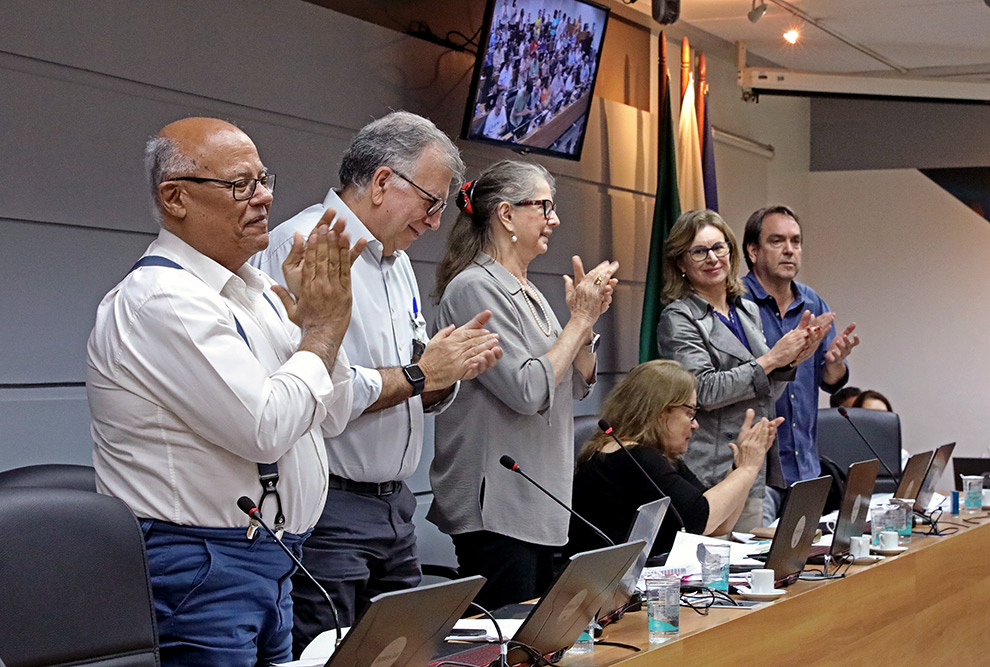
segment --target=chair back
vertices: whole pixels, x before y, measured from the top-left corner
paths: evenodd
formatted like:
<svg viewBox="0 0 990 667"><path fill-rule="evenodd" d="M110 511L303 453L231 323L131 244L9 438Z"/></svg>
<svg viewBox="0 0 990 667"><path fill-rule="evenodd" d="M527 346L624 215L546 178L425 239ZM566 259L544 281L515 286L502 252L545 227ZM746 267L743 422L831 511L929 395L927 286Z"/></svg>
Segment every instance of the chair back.
<svg viewBox="0 0 990 667"><path fill-rule="evenodd" d="M94 467L71 464L42 464L16 468L0 472L0 489L15 487L37 487L71 489L96 492L95 473Z"/></svg>
<svg viewBox="0 0 990 667"><path fill-rule="evenodd" d="M842 417L835 408L818 410L817 440L819 455L832 460L843 470L847 470L852 463L875 458L851 425L850 421L856 425L880 456L881 460L899 476L901 472L901 430L899 417L896 413L858 408L848 408L849 421ZM892 478L881 465L875 488L875 493L894 492L898 481Z"/></svg>
<svg viewBox="0 0 990 667"><path fill-rule="evenodd" d="M579 454L584 444L593 437L598 430L598 422L599 418L596 413L591 415L580 415L574 416L574 433L575 457Z"/></svg>
<svg viewBox="0 0 990 667"><path fill-rule="evenodd" d="M65 664L113 667L150 667L160 665L154 610L143 535L135 516L122 501L86 490L26 488L0 488L0 525L5 529L0 545L0 652L9 667L28 667Z"/></svg>

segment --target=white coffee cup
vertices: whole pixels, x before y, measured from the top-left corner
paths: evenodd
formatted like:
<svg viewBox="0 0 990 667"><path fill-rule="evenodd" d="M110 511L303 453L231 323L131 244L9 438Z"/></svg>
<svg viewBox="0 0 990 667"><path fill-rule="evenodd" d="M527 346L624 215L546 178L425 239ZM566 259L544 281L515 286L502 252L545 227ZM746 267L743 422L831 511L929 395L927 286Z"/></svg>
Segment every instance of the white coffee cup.
<svg viewBox="0 0 990 667"><path fill-rule="evenodd" d="M984 507L990 506L990 489L984 489L982 492L982 503Z"/></svg>
<svg viewBox="0 0 990 667"><path fill-rule="evenodd" d="M879 545L881 549L888 550L896 549L898 546L899 534L895 531L882 531L879 536Z"/></svg>
<svg viewBox="0 0 990 667"><path fill-rule="evenodd" d="M863 535L859 536L852 536L850 539L850 553L853 558L861 558L869 556L870 536Z"/></svg>
<svg viewBox="0 0 990 667"><path fill-rule="evenodd" d="M755 569L751 571L751 592L758 594L770 594L775 588L775 574L773 569Z"/></svg>

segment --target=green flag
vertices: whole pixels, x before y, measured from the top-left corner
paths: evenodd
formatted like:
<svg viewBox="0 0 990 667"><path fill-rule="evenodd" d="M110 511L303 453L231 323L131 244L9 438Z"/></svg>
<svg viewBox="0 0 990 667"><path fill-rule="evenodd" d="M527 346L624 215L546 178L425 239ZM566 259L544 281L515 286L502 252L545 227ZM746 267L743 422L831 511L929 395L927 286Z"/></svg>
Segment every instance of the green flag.
<svg viewBox="0 0 990 667"><path fill-rule="evenodd" d="M674 223L681 214L677 181L677 175L670 95L670 79L664 65L660 110L660 119L658 135L658 168L657 189L652 227L648 269L646 278L641 326L639 359L641 363L657 358L657 327L662 309L660 298L663 287L662 264L665 242Z"/></svg>

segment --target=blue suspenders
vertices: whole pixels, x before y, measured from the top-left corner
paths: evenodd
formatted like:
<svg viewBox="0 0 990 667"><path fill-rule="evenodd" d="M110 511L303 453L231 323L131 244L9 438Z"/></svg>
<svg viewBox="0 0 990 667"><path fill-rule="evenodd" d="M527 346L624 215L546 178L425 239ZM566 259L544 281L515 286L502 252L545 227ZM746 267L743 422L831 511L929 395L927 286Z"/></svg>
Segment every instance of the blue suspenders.
<svg viewBox="0 0 990 667"><path fill-rule="evenodd" d="M259 480L263 490L261 497L257 504L260 510L269 494L275 497L277 511L274 524L277 534L281 537L284 531L285 519L280 498L277 489L277 483L279 479L278 467L277 463L264 464L258 463ZM130 268L129 273L139 268L153 266L184 270L182 266L175 262L162 256L149 255L141 258ZM238 334L250 350L251 347L244 330L235 315L231 313ZM267 294L261 294L281 319L281 315ZM252 519L251 527L248 532L250 538L252 538L257 528L256 522Z"/></svg>

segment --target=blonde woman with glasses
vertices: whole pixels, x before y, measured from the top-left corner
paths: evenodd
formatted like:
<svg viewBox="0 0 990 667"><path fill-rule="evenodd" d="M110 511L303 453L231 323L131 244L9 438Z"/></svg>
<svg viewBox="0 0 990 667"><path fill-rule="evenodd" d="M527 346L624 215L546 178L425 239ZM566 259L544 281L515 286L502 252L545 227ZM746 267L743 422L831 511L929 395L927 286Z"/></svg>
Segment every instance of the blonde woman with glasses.
<svg viewBox="0 0 990 667"><path fill-rule="evenodd" d="M774 418L774 403L794 377L795 366L813 353L824 332L810 325L809 313L798 327L785 335L770 349L765 342L760 315L755 304L742 298L745 289L738 277L739 249L732 231L718 214L709 210L689 211L676 220L666 243L663 264L664 288L662 299L666 305L658 326L658 345L660 357L675 360L697 377L698 410L695 446L685 454L684 460L706 485L713 486L726 477L733 467L733 453L723 444L733 439L743 424L748 410L753 410L756 419ZM750 491L748 500L736 524L736 530L749 530L760 525L765 485L782 488L784 484L776 443L767 456L764 474L759 474Z"/></svg>
<svg viewBox="0 0 990 667"><path fill-rule="evenodd" d="M670 552L677 531L683 526L688 533L723 536L733 527L744 507L750 490L761 470L782 418L756 420L753 409L747 410L735 441L719 443L730 455L733 463L731 471L715 485L709 485L701 481L682 460L697 427L697 378L673 360L654 360L635 367L615 387L604 401L600 414L612 427L612 435L629 450L631 457L622 451L612 436L599 432L585 444L579 455L574 482L573 508L618 543L625 540L639 506L660 498L657 486L671 499L671 505L652 547L651 556ZM573 553L602 547L601 539L578 521L572 519L568 552Z"/></svg>

